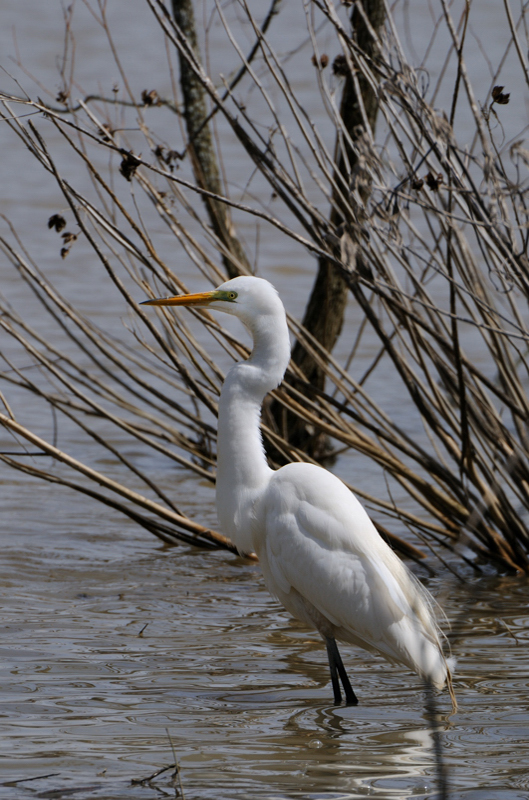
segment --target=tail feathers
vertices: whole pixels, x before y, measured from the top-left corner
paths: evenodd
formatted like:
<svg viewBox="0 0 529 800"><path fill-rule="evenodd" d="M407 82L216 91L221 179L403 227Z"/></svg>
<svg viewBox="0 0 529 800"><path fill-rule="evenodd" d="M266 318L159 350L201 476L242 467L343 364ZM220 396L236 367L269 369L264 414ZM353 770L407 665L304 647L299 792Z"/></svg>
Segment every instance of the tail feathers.
<svg viewBox="0 0 529 800"><path fill-rule="evenodd" d="M452 656L447 658L446 657L446 661L447 667L450 673L456 672L455 671L457 660L455 657Z"/></svg>
<svg viewBox="0 0 529 800"><path fill-rule="evenodd" d="M423 673L423 677L438 690L442 690L445 685L449 693L452 704L452 713L456 713L458 708L453 685L452 675L456 665L456 659L452 657L446 658L439 652L439 659L437 667L434 671Z"/></svg>
<svg viewBox="0 0 529 800"><path fill-rule="evenodd" d="M428 641L427 647L428 653L421 653L421 657L417 659L415 667L416 671L436 688L440 690L445 686L449 672L449 668L445 659L441 651Z"/></svg>
<svg viewBox="0 0 529 800"><path fill-rule="evenodd" d="M452 701L453 711L457 710L457 704L452 683L452 675L456 665L456 659L452 657L446 658L443 653L440 639L437 630L433 627L428 631L418 626L416 620L401 620L397 627L400 635L397 640L401 649L400 660L416 672L436 689L441 690L446 685Z"/></svg>
<svg viewBox="0 0 529 800"><path fill-rule="evenodd" d="M447 676L446 680L448 689L452 703L452 713L456 713L458 709L458 705L453 686L452 674L455 669L456 664L456 660L453 656L447 659Z"/></svg>

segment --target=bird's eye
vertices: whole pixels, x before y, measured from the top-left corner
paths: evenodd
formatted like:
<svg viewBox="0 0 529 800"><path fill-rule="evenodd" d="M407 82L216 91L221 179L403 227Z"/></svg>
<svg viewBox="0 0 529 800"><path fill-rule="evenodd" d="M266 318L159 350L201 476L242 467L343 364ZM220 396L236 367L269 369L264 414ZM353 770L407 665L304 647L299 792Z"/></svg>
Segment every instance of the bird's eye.
<svg viewBox="0 0 529 800"><path fill-rule="evenodd" d="M230 291L228 294L228 299L231 300L235 300L238 296L237 292L233 291Z"/></svg>

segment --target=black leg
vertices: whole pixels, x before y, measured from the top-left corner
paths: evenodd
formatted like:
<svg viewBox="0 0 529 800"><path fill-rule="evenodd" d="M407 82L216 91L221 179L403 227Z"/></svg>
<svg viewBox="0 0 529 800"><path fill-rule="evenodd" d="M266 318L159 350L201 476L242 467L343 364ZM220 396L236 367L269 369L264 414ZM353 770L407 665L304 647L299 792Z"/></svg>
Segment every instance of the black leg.
<svg viewBox="0 0 529 800"><path fill-rule="evenodd" d="M335 639L331 637L325 637L334 696L334 704L338 706L341 702L341 695L339 678L340 678L346 695L346 705L357 705L358 701L350 682L344 667Z"/></svg>
<svg viewBox="0 0 529 800"><path fill-rule="evenodd" d="M340 684L338 674L336 658L336 653L340 659L336 642L333 638L325 638L325 639L332 683L334 695L334 704L337 705L341 704L341 698Z"/></svg>

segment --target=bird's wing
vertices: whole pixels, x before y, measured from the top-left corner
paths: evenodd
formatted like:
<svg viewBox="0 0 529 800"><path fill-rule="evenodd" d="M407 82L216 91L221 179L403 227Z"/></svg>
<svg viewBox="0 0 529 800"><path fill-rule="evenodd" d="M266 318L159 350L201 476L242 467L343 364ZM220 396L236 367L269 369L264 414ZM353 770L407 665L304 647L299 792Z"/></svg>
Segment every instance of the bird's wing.
<svg viewBox="0 0 529 800"><path fill-rule="evenodd" d="M279 470L271 481L266 495L263 522L266 566L271 590L282 597L293 588L308 601L332 624L350 633L351 637L398 660L399 654L391 652L391 628L413 613L411 604L416 603L416 586L405 567L380 537L362 506L340 480L324 469L297 464Z"/></svg>

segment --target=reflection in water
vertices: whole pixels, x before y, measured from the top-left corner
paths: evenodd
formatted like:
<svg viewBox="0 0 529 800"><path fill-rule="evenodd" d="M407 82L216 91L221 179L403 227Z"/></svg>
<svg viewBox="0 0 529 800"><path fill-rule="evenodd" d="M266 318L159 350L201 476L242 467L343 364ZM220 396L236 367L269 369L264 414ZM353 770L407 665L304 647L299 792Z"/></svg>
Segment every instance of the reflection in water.
<svg viewBox="0 0 529 800"><path fill-rule="evenodd" d="M407 796L409 792L425 791L434 786L436 774L432 733L430 727L413 727L400 722L396 725L388 720L381 730L379 722L363 714L349 714L350 709L318 708L309 713L305 710L292 714L284 730L305 741L307 748L303 768L305 791L320 791L322 785L331 785L348 796L363 796L368 789L370 795L381 796L391 787L396 796Z"/></svg>

